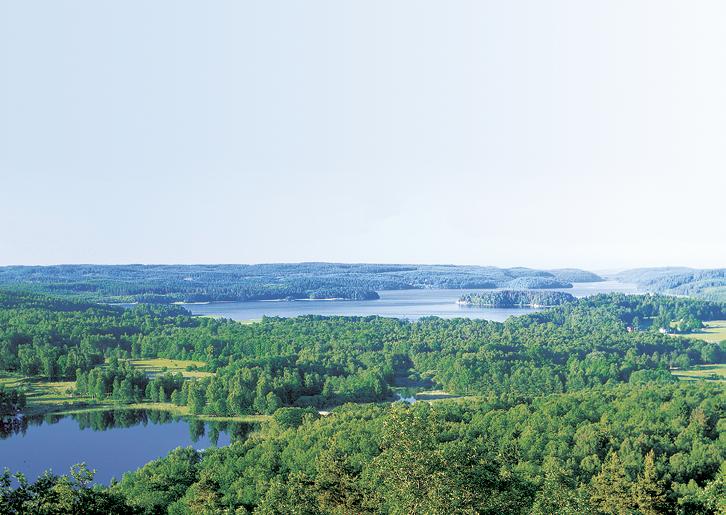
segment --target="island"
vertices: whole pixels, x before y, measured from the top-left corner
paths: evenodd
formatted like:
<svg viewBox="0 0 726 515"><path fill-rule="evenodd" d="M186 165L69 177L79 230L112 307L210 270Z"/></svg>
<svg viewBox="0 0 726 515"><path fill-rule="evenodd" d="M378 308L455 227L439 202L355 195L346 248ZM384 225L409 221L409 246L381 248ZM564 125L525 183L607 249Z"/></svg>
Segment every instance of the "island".
<svg viewBox="0 0 726 515"><path fill-rule="evenodd" d="M576 301L575 297L569 293L554 291L501 290L495 291L479 293L472 293L464 295L457 301L458 304L469 306L481 306L505 308L528 307L535 307L533 308L558 306L570 302Z"/></svg>

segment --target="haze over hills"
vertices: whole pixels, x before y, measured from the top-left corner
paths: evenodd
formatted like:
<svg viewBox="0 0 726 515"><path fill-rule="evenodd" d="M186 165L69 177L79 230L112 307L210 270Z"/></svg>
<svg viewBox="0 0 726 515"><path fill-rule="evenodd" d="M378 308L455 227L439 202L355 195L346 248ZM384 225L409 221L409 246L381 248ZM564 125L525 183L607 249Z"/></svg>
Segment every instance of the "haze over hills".
<svg viewBox="0 0 726 515"><path fill-rule="evenodd" d="M660 267L656 268L641 268L623 271L612 276L620 281L636 283L644 290L676 295L688 295L711 300L726 301L726 268L706 269L696 269L685 267Z"/></svg>
<svg viewBox="0 0 726 515"><path fill-rule="evenodd" d="M467 289L489 289L504 288L517 290L536 289L570 288L573 283L603 281L603 276L578 268L540 269L521 267L502 268L490 266L464 265L380 264L307 262L303 263L159 265L102 265L84 264L40 266L0 266L0 284L16 289L71 296L106 302L153 302L157 303L230 301L316 299L366 300L378 298L377 291L434 288ZM676 295L689 295L705 299L720 301L726 300L726 268L696 269L685 267L654 267L627 270L606 276L620 282L637 284L640 290Z"/></svg>
<svg viewBox="0 0 726 515"><path fill-rule="evenodd" d="M119 302L137 301L163 303L180 302L236 301L286 299L329 299L364 300L377 298L376 291L429 288L446 288L461 289L506 287L520 289L569 288L573 282L589 282L602 281L602 277L587 271L576 269L539 270L521 267L501 268L484 266L316 263L282 263L247 265L92 265L14 266L0 267L0 284L23 290L83 297L92 300Z"/></svg>

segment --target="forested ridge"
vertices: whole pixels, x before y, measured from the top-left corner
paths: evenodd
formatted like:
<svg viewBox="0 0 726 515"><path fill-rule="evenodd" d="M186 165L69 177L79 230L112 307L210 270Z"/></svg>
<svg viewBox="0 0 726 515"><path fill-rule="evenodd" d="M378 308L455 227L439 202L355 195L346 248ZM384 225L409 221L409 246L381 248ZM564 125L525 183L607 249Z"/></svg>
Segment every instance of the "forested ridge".
<svg viewBox="0 0 726 515"><path fill-rule="evenodd" d="M75 381L76 394L123 404L142 401L164 402L187 406L191 414L222 415L270 414L273 418L245 441L202 453L184 448L127 476L116 486L89 488L82 469L69 477L51 477L18 488L7 475L0 483L0 513L42 513L32 508L63 491L65 502L97 506L86 513L368 513L583 513L716 513L724 491L724 384L682 383L669 370L725 361L726 345L659 333L660 328L681 320L707 321L726 318L725 304L657 295L596 295L501 323L478 320L426 318L416 322L376 317L330 317L266 318L253 325L191 315L179 306L137 305L127 309L27 293L0 292L0 371ZM130 365L131 358L168 358L201 360L212 376L187 379L172 373L149 376ZM391 400L393 387L439 388L467 398L431 404L359 404ZM329 417L318 417L319 408L334 409Z"/></svg>
<svg viewBox="0 0 726 515"><path fill-rule="evenodd" d="M422 288L494 288L507 286L521 288L571 288L571 282L589 282L603 280L595 274L578 269L536 270L525 268L503 268L476 266L434 265L393 265L324 263L298 263L294 264L227 265L76 265L0 267L0 286L25 291L79 297L94 301L155 303L264 300L279 299L329 299L366 300L378 298L377 291Z"/></svg>
<svg viewBox="0 0 726 515"><path fill-rule="evenodd" d="M687 295L717 301L726 301L726 268L712 269L694 269L683 267L664 267L662 268L645 268L628 270L618 273L615 277L620 281L636 283L644 290L677 295Z"/></svg>

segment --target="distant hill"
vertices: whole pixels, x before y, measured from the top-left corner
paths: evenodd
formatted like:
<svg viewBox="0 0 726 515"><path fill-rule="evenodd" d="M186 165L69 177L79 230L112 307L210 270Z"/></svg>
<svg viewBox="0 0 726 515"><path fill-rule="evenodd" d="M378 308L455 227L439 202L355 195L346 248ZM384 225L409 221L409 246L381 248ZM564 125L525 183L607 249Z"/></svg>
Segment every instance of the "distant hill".
<svg viewBox="0 0 726 515"><path fill-rule="evenodd" d="M549 270L549 271L557 280L568 282L599 282L604 280L602 277L592 272L578 269L568 268L559 269Z"/></svg>
<svg viewBox="0 0 726 515"><path fill-rule="evenodd" d="M507 283L506 287L513 289L542 289L565 288L571 288L572 284L566 281L562 281L552 277L519 277Z"/></svg>
<svg viewBox="0 0 726 515"><path fill-rule="evenodd" d="M76 265L0 267L0 287L108 302L148 302L152 303L315 299L328 298L352 300L378 299L378 291L387 290L433 288L476 289L510 288L517 289L568 288L573 282L602 280L598 275L579 269L544 270L525 268L502 268L481 266L381 264L306 263L275 263L252 265Z"/></svg>
<svg viewBox="0 0 726 515"><path fill-rule="evenodd" d="M681 267L661 267L659 268L641 268L629 270L617 274L613 277L622 282L628 282L635 283L644 290L675 295L686 295L716 301L726 302L726 268L710 269L696 269Z"/></svg>

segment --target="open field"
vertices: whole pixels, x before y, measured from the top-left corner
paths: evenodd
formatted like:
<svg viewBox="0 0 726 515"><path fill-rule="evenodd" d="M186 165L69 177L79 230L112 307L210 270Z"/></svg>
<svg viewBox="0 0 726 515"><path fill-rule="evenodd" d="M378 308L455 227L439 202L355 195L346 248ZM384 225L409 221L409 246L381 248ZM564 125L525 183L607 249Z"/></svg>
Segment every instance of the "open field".
<svg viewBox="0 0 726 515"><path fill-rule="evenodd" d="M699 339L707 342L716 343L726 340L726 320L719 320L713 321L704 322L705 328L700 331L684 335L686 337Z"/></svg>
<svg viewBox="0 0 726 515"><path fill-rule="evenodd" d="M74 381L63 381L53 382L34 377L26 377L16 374L4 373L0 378L0 384L8 387L19 388L26 392L26 407L22 412L29 416L72 409L78 409L90 406L102 407L106 409L114 405L109 402L100 402L85 396L75 396L68 392L76 386Z"/></svg>
<svg viewBox="0 0 726 515"><path fill-rule="evenodd" d="M454 399L461 398L461 396L453 394L448 393L442 390L430 390L428 391L424 391L417 393L415 397L417 401L432 401L439 400Z"/></svg>
<svg viewBox="0 0 726 515"><path fill-rule="evenodd" d="M726 364L713 364L711 365L702 365L689 370L675 370L671 373L682 380L696 381L694 380L708 380L722 382L726 382Z"/></svg>
<svg viewBox="0 0 726 515"><path fill-rule="evenodd" d="M133 366L140 369L149 375L153 375L160 374L165 372L180 373L186 378L195 378L208 377L214 375L214 373L196 370L187 370L187 367L191 366L202 368L207 364L201 361L183 360L177 360L162 358L154 358L152 359L133 359L129 361Z"/></svg>
<svg viewBox="0 0 726 515"><path fill-rule="evenodd" d="M109 400L98 401L89 397L75 396L67 392L74 387L75 382L50 382L37 378L32 378L11 374L5 374L0 377L0 385L16 388L22 388L26 392L27 404L23 412L26 416L40 415L50 413L62 415L83 413L113 409L147 409L168 411L175 415L194 419L207 421L254 422L263 422L270 417L262 415L232 416L191 415L187 406L177 406L171 403L159 403L147 402L128 404L115 403Z"/></svg>
<svg viewBox="0 0 726 515"><path fill-rule="evenodd" d="M60 415L67 415L114 409L145 409L166 411L178 416L205 421L236 422L256 423L268 420L269 416L261 415L229 416L196 415L190 414L187 406L177 406L171 403L146 402L129 404L119 404L109 400L99 401L87 396L76 396L71 393L76 383L72 381L52 382L36 377L25 377L18 374L0 373L0 385L23 389L26 393L27 404L23 412L27 416L39 415L53 413ZM208 372L190 371L184 369L189 365L204 366L204 362L160 359L150 359L146 360L133 360L135 365L152 374L162 372L165 367L169 371L182 373L185 377L194 378L214 375Z"/></svg>

